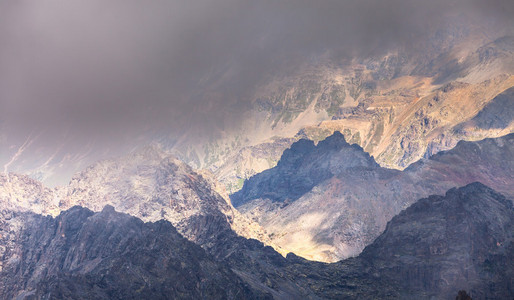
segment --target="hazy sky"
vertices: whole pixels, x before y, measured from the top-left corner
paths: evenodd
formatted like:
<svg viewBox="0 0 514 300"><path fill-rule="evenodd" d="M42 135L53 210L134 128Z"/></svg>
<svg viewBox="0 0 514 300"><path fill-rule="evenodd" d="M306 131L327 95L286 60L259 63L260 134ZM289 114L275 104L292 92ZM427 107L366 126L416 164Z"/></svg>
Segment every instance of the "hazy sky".
<svg viewBox="0 0 514 300"><path fill-rule="evenodd" d="M67 135L86 142L91 139L114 141L144 132L166 131L173 132L179 125L207 127L229 116L237 120L237 112L251 100L247 96L258 83L271 74L282 72L327 53L336 58L373 55L401 45L408 46L428 36L429 32L457 14L483 22L513 19L514 15L514 0L487 0L358 0L352 1L336 0L166 0L0 0L0 136L0 143L18 148L31 136L56 145ZM215 93L205 92L206 87L215 87ZM4 162L12 157L2 157Z"/></svg>

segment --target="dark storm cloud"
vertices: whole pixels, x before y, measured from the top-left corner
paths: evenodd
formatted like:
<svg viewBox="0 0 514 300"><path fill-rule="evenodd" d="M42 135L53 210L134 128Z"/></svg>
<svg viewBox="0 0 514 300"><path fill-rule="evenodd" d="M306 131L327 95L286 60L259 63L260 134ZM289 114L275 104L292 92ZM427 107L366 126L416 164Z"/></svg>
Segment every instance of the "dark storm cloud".
<svg viewBox="0 0 514 300"><path fill-rule="evenodd" d="M249 102L247 96L258 83L270 75L288 71L299 64L327 53L337 59L378 54L394 47L411 45L454 16L462 16L480 21L510 20L513 14L513 1L477 1L365 0L345 1L263 0L259 1L213 0L185 1L87 0L5 0L0 3L0 124L11 135L26 136L35 129L57 139L65 128L72 136L113 140L121 133L135 133L181 129L188 126L210 127L229 116L237 119L237 112Z"/></svg>

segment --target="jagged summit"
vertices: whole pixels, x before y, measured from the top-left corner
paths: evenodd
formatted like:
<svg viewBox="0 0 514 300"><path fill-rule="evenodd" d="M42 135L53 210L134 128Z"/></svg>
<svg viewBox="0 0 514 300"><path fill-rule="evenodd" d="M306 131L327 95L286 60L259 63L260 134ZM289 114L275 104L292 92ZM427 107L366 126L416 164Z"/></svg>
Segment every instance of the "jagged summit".
<svg viewBox="0 0 514 300"><path fill-rule="evenodd" d="M350 145L346 140L343 134L339 131L335 131L331 136L329 136L323 140L322 140L318 143L318 147L324 148L327 149L333 149L338 150L342 148Z"/></svg>
<svg viewBox="0 0 514 300"><path fill-rule="evenodd" d="M293 201L299 198L318 184L334 176L355 169L373 169L379 167L375 160L359 146L355 144L351 145L347 143L344 136L338 131L316 145L310 140L302 139L292 144L290 148L285 150L277 166L254 176L247 180L242 189L231 196L232 203L237 207L253 199L260 198L266 198L276 202Z"/></svg>

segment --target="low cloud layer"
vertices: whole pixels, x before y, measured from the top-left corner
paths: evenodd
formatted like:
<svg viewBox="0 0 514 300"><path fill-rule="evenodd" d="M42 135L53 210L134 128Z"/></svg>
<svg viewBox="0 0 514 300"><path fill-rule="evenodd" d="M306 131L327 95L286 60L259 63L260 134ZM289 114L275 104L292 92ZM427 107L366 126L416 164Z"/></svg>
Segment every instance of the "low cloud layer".
<svg viewBox="0 0 514 300"><path fill-rule="evenodd" d="M250 100L248 96L256 85L270 75L288 71L300 63L328 54L335 59L381 54L394 47L410 47L453 18L469 18L472 24L505 22L509 26L514 13L513 1L452 0L448 1L394 0L363 0L347 1L325 0L264 0L260 1L232 0L165 1L117 0L17 0L0 2L0 127L3 131L1 137L21 146L30 134L42 134L47 142L58 144L63 136L72 136L85 142L92 139L117 142L120 136L129 137L136 134L174 132L190 126L209 128L229 117L237 119L237 112L244 109ZM210 94L203 89L207 86L215 89Z"/></svg>

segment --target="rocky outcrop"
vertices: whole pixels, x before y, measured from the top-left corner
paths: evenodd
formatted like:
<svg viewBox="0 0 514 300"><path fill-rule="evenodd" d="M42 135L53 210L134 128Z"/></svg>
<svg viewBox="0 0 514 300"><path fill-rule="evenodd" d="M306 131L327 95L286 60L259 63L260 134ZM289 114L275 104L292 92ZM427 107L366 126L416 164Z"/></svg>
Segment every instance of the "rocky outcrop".
<svg viewBox="0 0 514 300"><path fill-rule="evenodd" d="M400 285L404 295L418 295L428 298L449 299L460 289L470 291L473 299L508 299L514 295L514 288L511 281L514 270L514 213L512 199L508 199L480 183L473 183L462 188L449 190L445 196L432 196L420 200L393 218L388 224L384 233L362 252L359 258L368 261L383 274Z"/></svg>
<svg viewBox="0 0 514 300"><path fill-rule="evenodd" d="M54 218L28 213L18 213L2 210L2 220L0 224L0 236L2 243L0 278L0 296L5 299L168 299L174 298L187 299L252 299L270 297L253 290L226 266L217 262L200 247L182 237L168 221L144 223L139 219L114 211L113 207L107 206L100 212L96 213L82 207L73 207Z"/></svg>
<svg viewBox="0 0 514 300"><path fill-rule="evenodd" d="M359 160L354 157L369 157L357 146L337 148L340 153L332 152L320 161L338 163L339 167L331 167L334 172L321 179L310 179L309 174L316 176L321 173L314 154L317 150L311 143L309 147L312 154L301 154L300 163L281 166L292 166L289 171L279 169L280 163L276 167L249 179L241 191L235 194L239 210L262 225L270 235L272 241L284 249L306 258L323 261L336 261L342 258L356 255L382 232L390 219L418 199L433 194L441 194L453 187L465 185L475 181L482 182L509 196L513 196L512 182L514 182L514 133L501 138L487 139L477 142L461 142L453 149L419 161L403 171L381 168L372 163L361 165L368 160ZM276 183L282 180L278 174L303 174L303 181L318 182L302 190L293 185L284 185L282 190L277 188ZM336 157L351 157L351 165L343 159L338 161ZM280 191L280 197L276 197L276 191ZM300 145L309 143L303 140ZM287 153L286 159L290 159Z"/></svg>
<svg viewBox="0 0 514 300"><path fill-rule="evenodd" d="M299 282L311 288L321 297L331 299L454 299L460 289L468 291L473 299L511 299L514 295L512 280L514 273L514 214L512 199L508 199L480 183L474 183L461 188L448 191L445 196L431 196L418 201L395 217L388 223L385 231L357 257L330 264L310 262L294 256L288 257L292 264L288 266L288 270L306 275L299 277Z"/></svg>
<svg viewBox="0 0 514 300"><path fill-rule="evenodd" d="M295 201L315 186L337 174L355 170L372 170L379 167L372 157L363 151L361 147L355 144L351 145L346 142L344 136L339 132L335 132L333 135L315 145L313 141L302 139L294 143L290 148L285 150L276 167L267 170L252 177L246 182L241 190L231 195L231 202L237 207L253 199L264 198L269 199L274 202L280 202Z"/></svg>

